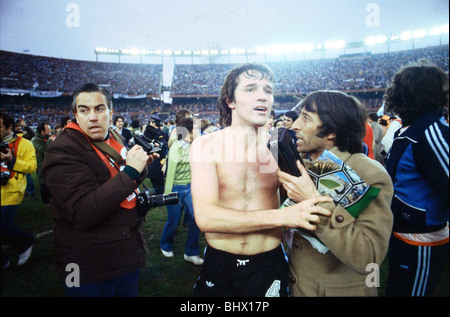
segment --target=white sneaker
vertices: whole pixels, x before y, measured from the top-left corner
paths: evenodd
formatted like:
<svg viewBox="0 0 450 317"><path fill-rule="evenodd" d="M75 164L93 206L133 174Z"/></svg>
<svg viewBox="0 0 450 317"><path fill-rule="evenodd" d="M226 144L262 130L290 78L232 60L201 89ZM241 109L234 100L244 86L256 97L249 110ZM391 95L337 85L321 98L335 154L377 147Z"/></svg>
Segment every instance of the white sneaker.
<svg viewBox="0 0 450 317"><path fill-rule="evenodd" d="M184 256L184 260L185 260L194 264L195 265L202 265L204 261L204 260L198 256L187 256L185 253Z"/></svg>
<svg viewBox="0 0 450 317"><path fill-rule="evenodd" d="M173 251L165 251L161 249L160 249L162 253L164 256L169 258L174 257L174 255Z"/></svg>
<svg viewBox="0 0 450 317"><path fill-rule="evenodd" d="M18 266L24 265L29 259L30 258L33 247L33 245L30 247L24 252L20 254L19 253L19 257L17 265Z"/></svg>

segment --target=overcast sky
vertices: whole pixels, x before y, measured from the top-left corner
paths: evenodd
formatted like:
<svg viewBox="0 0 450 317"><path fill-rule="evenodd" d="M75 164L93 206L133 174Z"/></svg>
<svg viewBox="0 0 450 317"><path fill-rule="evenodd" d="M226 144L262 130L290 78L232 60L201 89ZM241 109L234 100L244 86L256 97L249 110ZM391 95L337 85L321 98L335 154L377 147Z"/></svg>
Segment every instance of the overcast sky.
<svg viewBox="0 0 450 317"><path fill-rule="evenodd" d="M422 28L429 29L437 25L443 25L449 23L449 0L285 0L228 0L222 1L204 0L0 0L0 49L18 52L28 50L29 54L88 60L95 60L94 47L185 50L205 49L213 45L223 49L238 48L253 48L270 45L303 42L323 43L328 40L342 39L348 42L362 40L371 35L395 33Z"/></svg>

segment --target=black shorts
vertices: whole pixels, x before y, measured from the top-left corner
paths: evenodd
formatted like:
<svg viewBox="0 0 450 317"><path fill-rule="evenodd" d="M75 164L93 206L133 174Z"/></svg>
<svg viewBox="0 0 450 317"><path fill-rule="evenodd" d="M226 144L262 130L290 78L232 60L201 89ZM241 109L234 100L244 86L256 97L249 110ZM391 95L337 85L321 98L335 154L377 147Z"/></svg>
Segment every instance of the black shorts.
<svg viewBox="0 0 450 317"><path fill-rule="evenodd" d="M281 245L273 250L254 255L243 255L233 254L207 246L202 270L194 289L194 295L201 297L288 297L288 265L285 253Z"/></svg>

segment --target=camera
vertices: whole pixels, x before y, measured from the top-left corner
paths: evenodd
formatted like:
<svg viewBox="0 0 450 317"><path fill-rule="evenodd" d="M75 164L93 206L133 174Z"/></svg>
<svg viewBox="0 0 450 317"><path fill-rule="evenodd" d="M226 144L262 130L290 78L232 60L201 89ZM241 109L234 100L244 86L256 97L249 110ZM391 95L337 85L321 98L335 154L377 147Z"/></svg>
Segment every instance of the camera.
<svg viewBox="0 0 450 317"><path fill-rule="evenodd" d="M2 171L0 174L0 184L1 186L5 186L7 184L11 174L10 171Z"/></svg>
<svg viewBox="0 0 450 317"><path fill-rule="evenodd" d="M8 143L6 143L2 141L0 143L0 152L3 152L1 153L7 154L7 150L9 146Z"/></svg>
<svg viewBox="0 0 450 317"><path fill-rule="evenodd" d="M174 205L179 203L179 196L178 192L174 192L167 194L153 195L149 195L149 191L147 189L137 195L137 201L138 213L140 217L145 217L148 212L152 207L156 207L168 205Z"/></svg>
<svg viewBox="0 0 450 317"><path fill-rule="evenodd" d="M156 141L152 140L141 134L136 134L134 137L134 143L142 147L145 152L149 155L153 153L161 151L161 145Z"/></svg>

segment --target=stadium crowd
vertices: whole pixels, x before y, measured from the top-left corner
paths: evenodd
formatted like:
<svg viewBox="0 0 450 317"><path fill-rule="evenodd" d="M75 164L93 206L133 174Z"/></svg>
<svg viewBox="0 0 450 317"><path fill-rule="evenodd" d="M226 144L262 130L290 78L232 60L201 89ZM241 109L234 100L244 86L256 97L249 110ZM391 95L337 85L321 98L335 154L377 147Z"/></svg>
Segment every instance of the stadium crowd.
<svg viewBox="0 0 450 317"><path fill-rule="evenodd" d="M2 65L0 72L1 81L0 86L4 88L24 89L28 90L55 91L72 93L79 86L87 82L93 82L105 85L112 93L116 93L132 95L157 95L162 77L162 65L148 64L128 64L82 61L21 54L4 51L0 51L0 61Z"/></svg>
<svg viewBox="0 0 450 317"><path fill-rule="evenodd" d="M429 59L442 69L448 69L448 45L438 47L370 55L364 58L344 58L298 61L276 62L266 62L275 72L275 84L276 94L302 94L321 89L332 89L344 91L349 91L375 89L385 89L399 65L404 65L421 58ZM229 70L237 65L207 64L209 65L175 65L174 77L171 91L172 95L216 95L220 93L221 82Z"/></svg>
<svg viewBox="0 0 450 317"><path fill-rule="evenodd" d="M162 64L126 64L69 60L0 51L0 61L3 65L0 71L0 87L7 88L47 91L72 92L84 82L94 82L105 86L114 94L143 95L159 95L159 90L162 79ZM421 58L426 58L442 69L448 69L449 51L448 45L396 52L368 55L363 58L341 58L299 61L267 62L276 75L275 82L276 94L303 94L320 89L334 89L344 91L367 90L373 89L384 90L398 67ZM221 82L228 72L236 64L194 64L192 65L175 65L171 90L171 96L219 96Z"/></svg>

